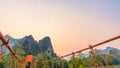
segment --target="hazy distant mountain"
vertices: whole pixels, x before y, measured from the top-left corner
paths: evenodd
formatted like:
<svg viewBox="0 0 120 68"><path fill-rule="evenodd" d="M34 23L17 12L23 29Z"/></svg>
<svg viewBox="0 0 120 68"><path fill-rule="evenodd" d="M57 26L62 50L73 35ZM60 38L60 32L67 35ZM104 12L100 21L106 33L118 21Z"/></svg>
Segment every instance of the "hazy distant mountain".
<svg viewBox="0 0 120 68"><path fill-rule="evenodd" d="M10 45L11 47L17 44L19 44L19 41L16 39L15 39L8 35L6 35L5 38L10 40Z"/></svg>
<svg viewBox="0 0 120 68"><path fill-rule="evenodd" d="M20 39L15 39L12 37L8 35L6 35L5 38L10 40L10 43L11 47L12 47L19 44L20 45L22 45L24 50L26 53L27 54L31 54L36 55L43 52L47 52L48 53L52 56L56 56L56 54L54 52L52 44L50 37L48 37L48 36L44 38L38 42L35 40L34 39L32 35L26 36Z"/></svg>
<svg viewBox="0 0 120 68"><path fill-rule="evenodd" d="M120 50L116 48L108 46L109 47L105 47L107 48L102 50L103 49L95 49L94 51L96 55L99 54L111 54L109 53L114 51L118 57L119 55L120 57ZM82 54L85 58L86 57L90 56L90 51L88 51ZM79 57L79 55L76 56Z"/></svg>
<svg viewBox="0 0 120 68"><path fill-rule="evenodd" d="M96 49L94 50L95 54L95 55L102 54L110 54L111 52L111 56L112 55L118 60L120 60L120 59L117 58L120 57L120 50L116 48L108 46L108 47L105 48L107 49L99 50L101 49ZM85 57L86 58L90 56L90 51L86 51L85 53L77 54L76 53L76 57L82 57L80 58ZM71 56L69 56L64 59L69 60L72 58L72 54Z"/></svg>
<svg viewBox="0 0 120 68"><path fill-rule="evenodd" d="M101 49L97 49L96 48L97 54L109 54L111 50L112 51L115 50L113 51L118 51L119 49L112 47L108 46L108 47L105 48L107 49L99 50Z"/></svg>

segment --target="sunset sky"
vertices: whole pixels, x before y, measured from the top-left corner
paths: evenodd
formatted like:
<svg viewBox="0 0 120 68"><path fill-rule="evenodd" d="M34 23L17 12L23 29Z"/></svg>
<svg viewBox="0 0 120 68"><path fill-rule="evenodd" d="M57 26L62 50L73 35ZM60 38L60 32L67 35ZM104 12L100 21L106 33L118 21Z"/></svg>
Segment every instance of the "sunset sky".
<svg viewBox="0 0 120 68"><path fill-rule="evenodd" d="M69 53L75 51L82 49L86 47L90 44L95 44L101 41L103 41L110 38L115 36L120 35L120 0L0 0L0 30L4 35L8 34L15 38L22 38L27 35L33 35L33 36L37 41L45 37L46 36L50 36L52 41L53 47L56 53L60 55L64 55ZM120 50L120 40L116 40L116 41L103 45L97 48L105 48L106 46L110 46L119 48Z"/></svg>

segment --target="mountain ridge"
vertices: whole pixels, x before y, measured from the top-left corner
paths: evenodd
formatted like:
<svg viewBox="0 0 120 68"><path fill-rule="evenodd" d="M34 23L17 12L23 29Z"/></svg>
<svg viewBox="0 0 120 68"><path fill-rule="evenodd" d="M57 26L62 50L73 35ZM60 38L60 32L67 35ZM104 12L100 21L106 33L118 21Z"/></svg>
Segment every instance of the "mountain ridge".
<svg viewBox="0 0 120 68"><path fill-rule="evenodd" d="M19 44L20 45L22 45L24 50L25 50L26 54L27 56L27 54L31 54L36 55L40 53L45 52L51 55L52 56L56 56L56 53L54 51L51 40L49 36L43 37L45 38L38 40L40 41L36 41L32 35L24 36L24 37L20 39L16 39L8 35L6 35L5 38L10 40L10 43L11 47L12 47Z"/></svg>

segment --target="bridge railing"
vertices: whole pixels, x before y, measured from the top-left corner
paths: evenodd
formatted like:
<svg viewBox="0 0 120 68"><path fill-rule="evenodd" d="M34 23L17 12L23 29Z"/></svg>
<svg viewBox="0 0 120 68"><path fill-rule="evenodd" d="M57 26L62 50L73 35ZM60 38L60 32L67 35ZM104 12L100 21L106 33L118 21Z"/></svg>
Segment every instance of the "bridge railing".
<svg viewBox="0 0 120 68"><path fill-rule="evenodd" d="M0 59L1 59L3 55L6 51L6 49L7 48L11 53L12 54L12 58L7 58L10 59L10 62L8 61L10 64L9 63L9 68L12 68L12 64L14 64L12 62L13 58L16 58L16 62L19 62L17 63L22 64L21 60L20 60L16 54L12 49L9 44L9 40L6 40L0 31L0 39L2 42L1 46L0 47L2 48L4 46L5 47L3 52L0 53ZM0 49L1 51L2 49ZM16 65L16 64L15 63L15 65ZM15 66L15 68L16 68L16 67Z"/></svg>
<svg viewBox="0 0 120 68"><path fill-rule="evenodd" d="M38 61L37 63L44 63L49 66L46 68L51 68L49 64L49 62L55 61L58 60L62 60L61 66L63 67L61 68L65 68L64 65L64 59L63 58L70 56L74 57L73 58L73 68L78 68L76 67L75 54L80 53L87 50L90 50L91 52L92 58L93 56L94 66L96 68L98 68L97 60L96 59L94 51L94 48L103 44L116 40L120 38L120 35L109 39L93 45L90 45L87 47L78 51L70 53L60 57L54 58L53 58L49 60ZM12 54L17 60L20 64L22 64L21 60L17 57L15 52L11 49L9 44L9 40L6 40L3 36L1 32L0 33L0 41L1 39L3 44L1 45L5 45L9 50ZM56 65L57 66L57 62ZM11 64L12 64L12 63L11 62ZM25 67L25 66L24 65L24 67ZM33 66L32 65L32 67L33 67ZM23 67L22 66L22 68L23 68ZM56 68L57 68L58 67L56 67Z"/></svg>
<svg viewBox="0 0 120 68"><path fill-rule="evenodd" d="M92 58L93 56L94 66L96 68L98 68L97 60L96 59L94 51L94 48L98 46L102 45L106 43L108 43L112 41L116 40L120 38L120 34L119 36L114 37L107 40L101 42L93 45L89 45L88 47L75 52L70 53L60 57L49 59L51 60L47 60L39 61L39 64L41 62L42 63L46 63L46 64L52 61L54 61L65 58L65 57L72 56L73 58L73 68L77 68L76 65L75 58L75 54L77 54L87 50L90 50L91 52ZM64 59L62 62L62 68L64 68ZM52 67L47 67L50 68ZM56 66L56 68L57 68L57 67Z"/></svg>

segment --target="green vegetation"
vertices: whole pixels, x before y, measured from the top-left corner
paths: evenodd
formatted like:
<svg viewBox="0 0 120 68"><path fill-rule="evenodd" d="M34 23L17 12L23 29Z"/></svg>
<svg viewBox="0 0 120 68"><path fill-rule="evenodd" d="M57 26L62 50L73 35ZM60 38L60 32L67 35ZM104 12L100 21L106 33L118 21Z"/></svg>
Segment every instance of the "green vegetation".
<svg viewBox="0 0 120 68"><path fill-rule="evenodd" d="M46 61L49 60L53 58L55 58L58 56L53 56L49 54L50 53L43 51L45 52L41 52L36 55L33 56L33 61L34 59L33 66L36 68L57 68L55 67L60 68L62 68L62 65L64 65L64 68L75 68L73 67L80 68L94 68L94 62L92 57L91 54L87 57L86 58L84 54L75 55L78 57L73 58L72 56L71 59L69 61L64 59L60 59L52 61L48 61L50 62ZM120 66L120 56L119 52L120 54L119 50L112 50L107 54L99 54L101 53L97 50L95 50L96 60L97 58L97 63L99 67L100 68L119 68ZM11 66L13 68L20 68L19 66L19 62L17 62L15 58L10 53L6 53L8 54L3 55L2 59L0 61L0 68L9 68ZM17 56L23 61L21 62L24 62L27 54L25 50L24 49L23 45L18 44L20 45L15 45L12 49L16 52ZM30 52L30 54L34 54L34 52Z"/></svg>

